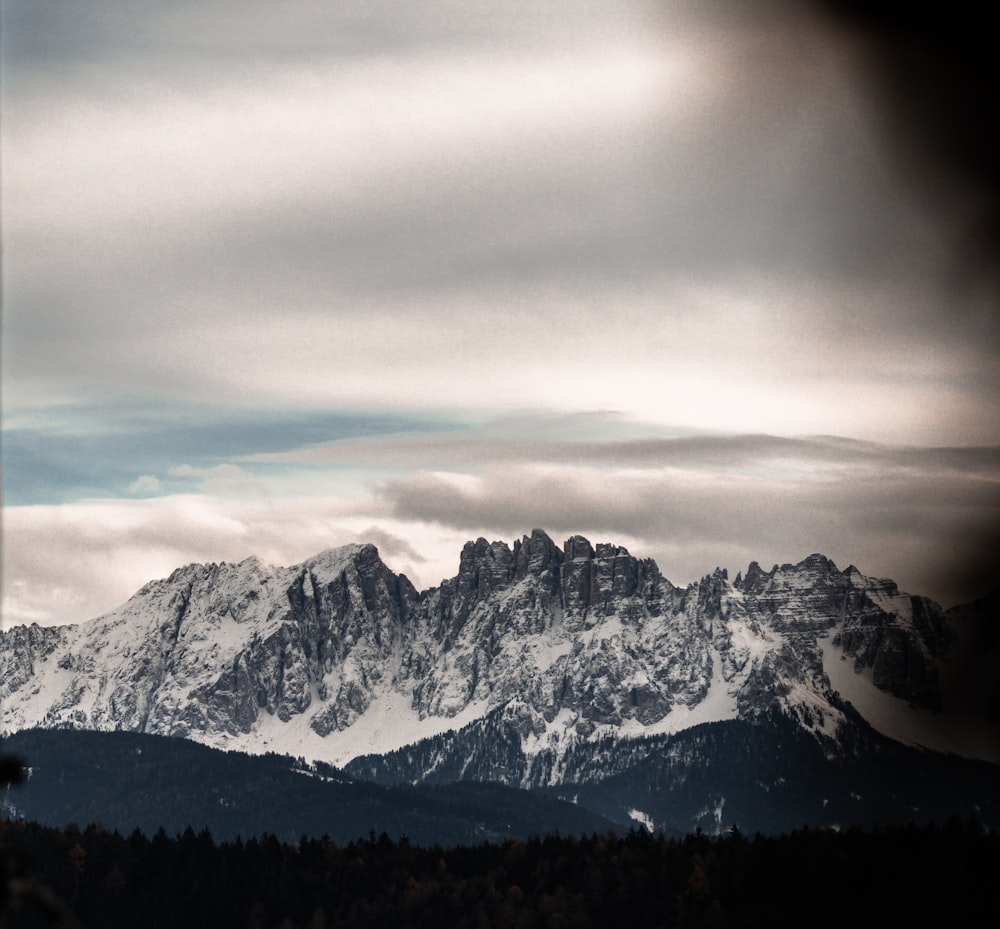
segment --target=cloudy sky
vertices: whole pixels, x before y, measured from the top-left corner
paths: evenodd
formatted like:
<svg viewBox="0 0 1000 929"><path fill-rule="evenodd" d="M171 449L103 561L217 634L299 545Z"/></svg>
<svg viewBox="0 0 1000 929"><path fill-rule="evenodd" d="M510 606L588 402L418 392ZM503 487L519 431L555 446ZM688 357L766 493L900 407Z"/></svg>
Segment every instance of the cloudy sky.
<svg viewBox="0 0 1000 929"><path fill-rule="evenodd" d="M285 565L346 541L375 541L389 565L425 587L455 573L462 542L478 536L511 540L539 526L560 541L576 531L656 558L665 576L682 585L714 569L800 560L814 550L952 606L996 584L1000 543L1000 384L997 270L977 242L991 191L923 145L884 84L869 40L805 4L725 2L349 2L2 0L3 440L3 624L92 618L183 563L260 557Z"/></svg>

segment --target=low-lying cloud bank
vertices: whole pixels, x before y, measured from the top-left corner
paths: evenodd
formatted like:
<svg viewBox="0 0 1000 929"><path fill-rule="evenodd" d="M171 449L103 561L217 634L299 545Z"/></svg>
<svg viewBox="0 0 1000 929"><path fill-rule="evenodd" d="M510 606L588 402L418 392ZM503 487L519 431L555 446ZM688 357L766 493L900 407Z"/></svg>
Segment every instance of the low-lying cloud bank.
<svg viewBox="0 0 1000 929"><path fill-rule="evenodd" d="M987 448L899 448L826 437L793 439L764 436L690 436L675 438L626 438L616 442L530 437L516 439L483 431L461 434L360 439L268 456L268 467L287 466L291 474L260 482L251 496L239 479L246 461L221 469L234 480L219 480L220 469L203 469L201 492L125 500L92 500L55 506L14 506L5 511L4 623L76 621L96 616L125 600L143 583L190 561L237 561L252 554L278 564L293 564L325 548L361 540L374 542L390 565L424 588L455 574L462 543L479 535L509 541L539 526L559 540L574 533L626 545L634 554L653 557L670 581L683 585L722 565L734 572L756 559L766 567L821 551L843 567L853 562L866 574L891 577L909 592L928 595L948 606L982 595L1000 576L1000 450ZM346 466L383 474L393 461L399 473L359 491L335 496L322 491L325 477ZM290 495L287 485L300 478L305 491Z"/></svg>

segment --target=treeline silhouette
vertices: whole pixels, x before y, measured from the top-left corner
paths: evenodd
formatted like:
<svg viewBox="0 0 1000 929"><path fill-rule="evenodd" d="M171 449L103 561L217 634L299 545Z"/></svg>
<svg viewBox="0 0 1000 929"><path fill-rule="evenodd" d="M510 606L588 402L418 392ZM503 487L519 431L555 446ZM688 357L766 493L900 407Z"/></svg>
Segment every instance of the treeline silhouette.
<svg viewBox="0 0 1000 929"><path fill-rule="evenodd" d="M341 845L325 837L284 844L273 836L216 843L207 830L169 837L162 829L150 838L137 830L126 836L99 826L54 828L23 821L0 822L0 839L7 852L6 888L19 879L17 867L65 902L83 927L254 927L258 929L322 929L326 927L470 927L604 927L625 922L631 927L879 926L1000 925L1000 896L995 889L1000 867L1000 835L956 819L943 826L895 826L883 829L835 831L804 829L779 836L744 836L735 827L719 838L697 833L678 840L634 830L625 835L558 836L453 847L421 847L381 834ZM51 925L53 915L28 901L0 921L11 929Z"/></svg>

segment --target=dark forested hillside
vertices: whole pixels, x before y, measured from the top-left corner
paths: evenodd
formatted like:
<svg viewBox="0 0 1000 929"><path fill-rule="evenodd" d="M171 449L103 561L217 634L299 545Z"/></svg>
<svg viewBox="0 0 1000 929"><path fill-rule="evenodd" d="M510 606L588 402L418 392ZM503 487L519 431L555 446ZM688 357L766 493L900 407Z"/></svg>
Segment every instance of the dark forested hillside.
<svg viewBox="0 0 1000 929"><path fill-rule="evenodd" d="M715 833L736 823L746 831L776 834L804 826L842 828L943 822L952 817L976 817L993 827L1000 823L1000 780L996 766L901 745L860 724L844 734L837 752L776 712L753 723L737 720L708 723L667 738L636 763L600 781L561 785L552 792L615 819L624 811L638 806L651 824L677 836L699 829Z"/></svg>
<svg viewBox="0 0 1000 929"><path fill-rule="evenodd" d="M746 831L774 834L807 825L822 828L937 822L974 816L991 828L1000 823L1000 787L996 766L903 746L859 724L836 752L777 712L754 721L734 720L705 724L674 734L644 739L600 741L560 757L564 783L548 788L540 775L531 791L486 782L487 771L457 767L464 734L452 732L381 758L357 759L346 771L276 755L257 756L214 750L186 740L124 732L108 733L39 730L16 734L4 744L31 766L29 783L0 795L6 815L54 825L99 823L126 833L137 827L150 835L162 827L171 835L207 827L218 840L273 834L286 841L326 834L344 843L373 831L420 844L477 842L558 832L569 834L627 830L633 824L679 837L698 828L713 835L735 824ZM485 739L496 734L495 753L520 750L498 725L486 733L473 728L470 737ZM438 764L429 782L415 785L425 765ZM543 776L547 760L541 752L530 760Z"/></svg>
<svg viewBox="0 0 1000 929"><path fill-rule="evenodd" d="M442 734L391 753L354 759L344 769L352 775L383 784L486 779L503 770L521 772L523 782L544 790L556 765L561 783L548 791L618 822L638 822L680 836L699 828L711 833L736 823L750 831L777 833L806 825L823 827L940 821L977 815L989 824L1000 823L1000 779L995 765L905 746L875 732L858 717L839 731L837 741L811 733L778 711L770 711L747 720L708 722L674 734L632 739L609 738L585 743L560 755L543 749L529 758L522 752L514 722L496 712L457 731ZM487 759L485 767L467 759Z"/></svg>
<svg viewBox="0 0 1000 929"><path fill-rule="evenodd" d="M211 750L187 741L125 733L28 732L4 745L32 759L30 779L7 794L8 817L18 802L22 816L0 821L0 924L7 929L34 929L55 925L96 929L190 927L277 929L452 927L607 927L627 917L630 927L714 927L946 925L989 926L1000 924L1000 896L993 891L1000 865L1000 835L971 818L935 825L791 830L779 835L750 835L730 825L715 837L700 829L683 837L621 829L568 803L511 788L471 783L390 788L353 780L330 766L311 766L278 756L251 757ZM648 781L669 777L682 799L699 757L699 742L685 742L685 753L660 752L607 779L604 795L578 799L620 807ZM701 732L706 752L729 751L733 765L726 788L736 800L739 782L755 780L743 731L715 723ZM791 742L772 745L790 766L804 762ZM57 826L36 822L27 798L47 809ZM927 796L935 790L933 779L918 786ZM523 840L503 836L504 829L530 837ZM282 822L278 835L265 824ZM103 824L89 824L95 810Z"/></svg>
<svg viewBox="0 0 1000 929"><path fill-rule="evenodd" d="M219 839L247 838L269 833L287 841L327 835L345 843L373 831L423 844L471 842L537 835L552 831L577 834L612 829L612 821L554 797L493 784L462 784L384 787L355 779L326 764L310 765L279 755L254 756L211 749L187 740L125 732L112 733L36 730L16 734L4 742L4 752L22 757L31 771L26 783L0 794L7 816L55 825L99 823L126 833L138 828L150 836L162 827L170 835L207 828Z"/></svg>
<svg viewBox="0 0 1000 929"><path fill-rule="evenodd" d="M75 913L82 926L106 929L197 927L277 927L281 929L451 927L605 927L626 922L631 927L775 927L991 926L1000 924L1000 896L995 893L996 874L1000 872L1000 836L954 821L942 827L898 827L877 832L804 830L778 837L746 837L734 830L716 839L698 833L677 841L634 831L624 836L550 837L471 846L419 848L383 835L341 845L319 838L286 845L271 837L217 845L209 833L189 830L176 839L134 833L127 837L94 827L57 829L26 823L0 823L0 840L34 883L17 885L23 891L44 884ZM28 929L48 925L40 908L28 901L8 916L8 929Z"/></svg>

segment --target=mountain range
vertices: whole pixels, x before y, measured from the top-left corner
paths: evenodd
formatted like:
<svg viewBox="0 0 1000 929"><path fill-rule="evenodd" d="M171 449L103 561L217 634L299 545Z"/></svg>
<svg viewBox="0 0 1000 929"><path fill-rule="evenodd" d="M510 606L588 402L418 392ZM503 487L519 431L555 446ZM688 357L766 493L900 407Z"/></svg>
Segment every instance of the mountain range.
<svg viewBox="0 0 1000 929"><path fill-rule="evenodd" d="M237 564L191 564L143 587L123 606L89 622L63 627L18 626L0 633L0 697L4 735L35 728L133 732L182 738L220 749L279 754L340 767L354 777L385 784L479 781L556 794L618 822L677 830L721 828L732 821L762 829L974 814L1000 822L1000 645L996 597L950 610L818 554L766 570L755 562L734 577L720 568L682 589L669 582L651 559L636 558L620 546L572 536L560 548L540 529L510 544L479 539L463 546L457 575L422 593L386 566L372 544L328 550L294 567L271 567L252 557Z"/></svg>

